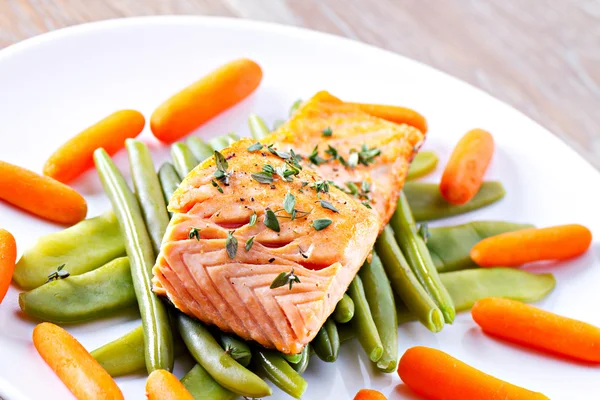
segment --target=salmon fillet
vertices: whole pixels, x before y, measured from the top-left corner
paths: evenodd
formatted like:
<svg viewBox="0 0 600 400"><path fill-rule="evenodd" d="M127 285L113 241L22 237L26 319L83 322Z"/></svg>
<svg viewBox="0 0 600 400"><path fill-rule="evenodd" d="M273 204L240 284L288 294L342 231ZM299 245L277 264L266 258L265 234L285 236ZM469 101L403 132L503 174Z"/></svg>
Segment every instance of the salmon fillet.
<svg viewBox="0 0 600 400"><path fill-rule="evenodd" d="M319 92L300 107L287 122L265 139L265 143L273 143L283 150L293 149L304 157L307 162L325 179L331 180L365 204L371 206L378 214L381 220L380 231L386 225L395 210L399 194L404 182L410 162L424 141L424 134L416 128L404 124L400 125L372 116L362 111L358 106L344 103L339 99L326 92Z"/></svg>
<svg viewBox="0 0 600 400"><path fill-rule="evenodd" d="M242 139L221 152L227 164L215 156L204 162L189 174L170 200L169 209L174 213L163 241L154 271L153 288L157 294L167 296L178 309L220 329L288 354L298 353L313 339L344 293L371 250L381 225L378 215L346 193L323 180L316 172L308 168L299 169L294 154L278 152L277 146L251 151L254 140ZM280 274L284 274L282 286L271 289L271 285ZM246 245L252 237L253 243L247 251ZM237 240L237 251L232 247ZM292 195L296 204L290 204Z"/></svg>

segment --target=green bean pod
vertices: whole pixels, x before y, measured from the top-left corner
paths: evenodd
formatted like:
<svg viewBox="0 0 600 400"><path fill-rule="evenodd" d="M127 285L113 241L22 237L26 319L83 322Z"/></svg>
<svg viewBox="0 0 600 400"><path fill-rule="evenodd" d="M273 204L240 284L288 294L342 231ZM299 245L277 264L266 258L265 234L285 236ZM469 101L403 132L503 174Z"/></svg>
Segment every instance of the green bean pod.
<svg viewBox="0 0 600 400"><path fill-rule="evenodd" d="M189 147L185 143L181 142L176 142L171 147L171 157L173 161L173 164L178 174L182 180L198 165L198 160L194 156Z"/></svg>
<svg viewBox="0 0 600 400"><path fill-rule="evenodd" d="M251 352L250 348L247 343L235 336L230 334L219 332L217 339L221 346L232 358L245 367L249 365L251 360Z"/></svg>
<svg viewBox="0 0 600 400"><path fill-rule="evenodd" d="M446 323L453 323L455 316L455 309L451 298L443 284L442 284L423 238L417 232L417 228L405 195L401 192L398 200L397 207L395 212L390 220L390 225L394 231L396 240L410 267L422 285L436 303L442 312Z"/></svg>
<svg viewBox="0 0 600 400"><path fill-rule="evenodd" d="M254 357L257 368L274 384L289 395L295 398L300 399L307 388L308 384L304 378L289 365L281 355L276 352L263 349L255 351Z"/></svg>
<svg viewBox="0 0 600 400"><path fill-rule="evenodd" d="M292 105L290 108L289 112L289 116L292 116L302 104L302 99L297 99Z"/></svg>
<svg viewBox="0 0 600 400"><path fill-rule="evenodd" d="M419 321L432 332L437 332L441 331L444 325L444 317L441 311L422 286L409 266L396 241L394 235L392 228L388 225L377 239L375 247L384 267L386 274L390 281L394 291L408 307L414 315L418 316Z"/></svg>
<svg viewBox="0 0 600 400"><path fill-rule="evenodd" d="M261 140L270 134L270 132L267 126L262 118L255 114L251 114L248 119L248 123L252 137L257 140Z"/></svg>
<svg viewBox="0 0 600 400"><path fill-rule="evenodd" d="M113 212L108 212L99 216L82 221L73 226L61 231L43 236L31 247L25 250L15 267L13 279L22 289L29 290L42 286L48 279L48 275L57 270L60 265L65 265L65 270L69 272L71 276L79 275L93 270L104 265L115 258L125 255L124 241L120 232L118 220Z"/></svg>
<svg viewBox="0 0 600 400"><path fill-rule="evenodd" d="M439 159L435 152L427 151L423 151L416 154L411 163L408 172L406 179L411 180L417 179L426 175L432 172L436 167L438 163Z"/></svg>
<svg viewBox="0 0 600 400"><path fill-rule="evenodd" d="M430 235L426 242L428 248L432 259L438 272L448 272L477 267L470 257L470 251L478 242L488 237L494 236L499 234L534 227L530 224L523 224L499 221L474 221L462 225L431 228L428 229Z"/></svg>
<svg viewBox="0 0 600 400"><path fill-rule="evenodd" d="M190 137L187 141L188 146L195 157L200 163L209 158L214 154L214 149L206 142L202 139L198 137Z"/></svg>
<svg viewBox="0 0 600 400"><path fill-rule="evenodd" d="M296 364L301 361L302 357L302 353L294 354L290 355L281 353L283 354L281 354L286 360L286 361L292 364Z"/></svg>
<svg viewBox="0 0 600 400"><path fill-rule="evenodd" d="M338 358L340 342L336 325L332 318L328 318L311 343L316 355L322 360L326 362L333 362Z"/></svg>
<svg viewBox="0 0 600 400"><path fill-rule="evenodd" d="M230 143L228 144L231 144L239 140L240 140L240 136L238 135L234 132L230 132L225 135L230 139L229 141Z"/></svg>
<svg viewBox="0 0 600 400"><path fill-rule="evenodd" d="M232 400L240 396L235 393L228 390L219 385L201 365L197 364L181 379L182 383L195 400Z"/></svg>
<svg viewBox="0 0 600 400"><path fill-rule="evenodd" d="M346 294L344 294L343 298L339 301L333 313L333 317L336 322L341 323L347 323L353 318L355 309L354 304L351 298Z"/></svg>
<svg viewBox="0 0 600 400"><path fill-rule="evenodd" d="M383 345L383 355L376 364L378 369L384 372L389 373L396 371L396 367L398 362L398 342L397 315L393 293L390 282L386 274L380 259L377 254L373 251L371 262L366 262L359 271L359 275L363 285L366 298L376 327Z"/></svg>
<svg viewBox="0 0 600 400"><path fill-rule="evenodd" d="M160 369L172 370L174 360L173 349L173 338L165 305L152 290L152 269L155 259L152 243L144 222L141 211L136 199L121 174L104 149L99 149L94 152L94 161L105 191L111 202L119 223L125 242L126 251L131 265L132 278L143 325L145 342L145 359L148 372Z"/></svg>
<svg viewBox="0 0 600 400"><path fill-rule="evenodd" d="M300 354L301 355L300 360L296 363L292 363L291 366L294 370L300 374L303 374L307 368L309 363L311 351L310 344L307 344L304 348Z"/></svg>
<svg viewBox="0 0 600 400"><path fill-rule="evenodd" d="M414 217L416 221L426 221L440 219L462 214L478 209L491 204L503 198L506 193L504 188L500 182L492 181L484 182L481 186L476 196L467 203L463 205L454 205L447 202L440 193L438 184L411 181L405 183L403 190L406 196Z"/></svg>
<svg viewBox="0 0 600 400"><path fill-rule="evenodd" d="M355 313L353 318L350 323L356 332L358 338L361 345L369 357L373 362L378 362L382 357L384 349L366 298L362 281L358 274L351 283L348 290L348 294L352 299L355 305Z"/></svg>
<svg viewBox="0 0 600 400"><path fill-rule="evenodd" d="M230 356L218 343L206 328L198 321L192 319L183 313L179 313L177 317L178 328L183 340L194 359L223 387L240 395L248 397L264 397L272 394L271 388L259 377L241 365Z"/></svg>
<svg viewBox="0 0 600 400"><path fill-rule="evenodd" d="M129 157L130 163L130 168L136 197L141 208L146 227L150 236L155 254L159 254L161 243L169 222L169 218L166 205L159 180L149 151L146 145L141 141L134 139L127 139L125 143Z"/></svg>
<svg viewBox="0 0 600 400"><path fill-rule="evenodd" d="M227 147L231 142L231 138L226 135L223 135L210 139L208 143L214 150L215 151L220 151Z"/></svg>
<svg viewBox="0 0 600 400"><path fill-rule="evenodd" d="M352 324L343 324L339 326L338 327L338 333L340 341L341 345L342 344L356 337L355 331L354 330L351 325Z"/></svg>
<svg viewBox="0 0 600 400"><path fill-rule="evenodd" d="M44 321L56 323L76 323L104 317L116 311L135 306L136 302L128 259L123 257L114 260L95 270L79 275L53 281L39 287L31 291L20 293L19 298L19 304L22 311L29 315Z"/></svg>
<svg viewBox="0 0 600 400"><path fill-rule="evenodd" d="M144 335L142 326L140 326L121 337L91 352L91 354L112 377L117 377L137 372L143 370L145 367L144 342Z"/></svg>
<svg viewBox="0 0 600 400"><path fill-rule="evenodd" d="M172 164L168 163L164 163L160 168L158 174L160 184L164 200L165 198L165 204L169 203L171 197L180 184L181 182L179 177L175 169ZM172 217L171 213L168 214Z"/></svg>
<svg viewBox="0 0 600 400"><path fill-rule="evenodd" d="M280 127L287 121L279 119L273 122L273 131L277 130Z"/></svg>

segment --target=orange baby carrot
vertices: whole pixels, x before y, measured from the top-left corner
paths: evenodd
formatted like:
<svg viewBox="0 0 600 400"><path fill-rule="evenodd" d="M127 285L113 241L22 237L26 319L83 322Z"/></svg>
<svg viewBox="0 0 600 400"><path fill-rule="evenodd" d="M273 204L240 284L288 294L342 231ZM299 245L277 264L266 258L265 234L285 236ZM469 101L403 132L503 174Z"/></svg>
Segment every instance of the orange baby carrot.
<svg viewBox="0 0 600 400"><path fill-rule="evenodd" d="M383 394L378 391L369 389L361 389L356 395L353 400L387 400L385 396Z"/></svg>
<svg viewBox="0 0 600 400"><path fill-rule="evenodd" d="M502 400L549 400L543 394L531 391L511 384L489 375L470 366L441 351L431 348L418 346L406 350L399 363L398 373L403 382L413 391L429 400L465 400L469 399Z"/></svg>
<svg viewBox="0 0 600 400"><path fill-rule="evenodd" d="M477 193L483 181L484 176L492 157L494 150L494 142L490 133L480 129L473 129L463 136L454 149L444 171L440 185L440 191L444 198L450 203L459 205L469 202Z"/></svg>
<svg viewBox="0 0 600 400"><path fill-rule="evenodd" d="M10 232L0 229L0 303L1 303L7 292L12 279L16 261L16 243L14 238Z"/></svg>
<svg viewBox="0 0 600 400"><path fill-rule="evenodd" d="M487 333L515 343L560 355L588 362L600 363L600 328L583 322L558 315L518 301L500 298L486 298L476 302L471 311L474 321Z"/></svg>
<svg viewBox="0 0 600 400"><path fill-rule="evenodd" d="M167 143L174 142L197 128L207 121L243 100L257 88L262 78L262 71L259 65L250 59L237 59L220 67L171 97L159 106L152 114L150 123L153 134L160 140Z"/></svg>
<svg viewBox="0 0 600 400"><path fill-rule="evenodd" d="M365 112L374 116L399 124L406 124L414 127L418 129L423 133L427 133L428 127L427 122L424 116L412 109L398 106L374 104L356 103L350 103L358 106Z"/></svg>
<svg viewBox="0 0 600 400"><path fill-rule="evenodd" d="M561 260L570 258L583 254L589 247L592 240L592 235L589 229L581 225L573 224L542 228L534 228L521 230L490 237L481 241L472 248L470 254L474 262L480 266L517 266L529 262L548 260Z"/></svg>
<svg viewBox="0 0 600 400"><path fill-rule="evenodd" d="M80 343L65 330L51 323L41 323L34 328L33 335L33 342L40 355L75 396L79 400L97 400L104 399L116 400L124 398L118 386L112 378Z"/></svg>
<svg viewBox="0 0 600 400"><path fill-rule="evenodd" d="M111 156L123 148L126 139L136 137L143 131L145 120L142 114L133 110L121 110L112 114L84 130L72 138L55 151L46 162L43 169L43 173L61 182L66 183L72 180L88 169L93 166L93 152L98 148L104 148Z"/></svg>
<svg viewBox="0 0 600 400"><path fill-rule="evenodd" d="M40 217L63 224L74 224L84 219L87 212L87 205L85 199L73 189L51 178L39 175L29 170L4 162L0 161L0 199L12 204Z"/></svg>
<svg viewBox="0 0 600 400"><path fill-rule="evenodd" d="M152 372L148 378L146 384L146 393L148 400L194 400L193 396L192 396L178 379L171 373L165 370L158 369Z"/></svg>

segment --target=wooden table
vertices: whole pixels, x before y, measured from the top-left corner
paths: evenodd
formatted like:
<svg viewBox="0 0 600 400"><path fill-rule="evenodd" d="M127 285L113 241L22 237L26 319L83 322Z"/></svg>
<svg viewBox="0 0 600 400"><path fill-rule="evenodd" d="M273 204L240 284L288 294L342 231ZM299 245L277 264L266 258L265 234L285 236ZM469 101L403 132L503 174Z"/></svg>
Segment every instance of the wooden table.
<svg viewBox="0 0 600 400"><path fill-rule="evenodd" d="M520 110L559 136L596 166L600 166L600 0L529 0L515 1L491 0L202 0L0 0L0 48L30 37L55 29L96 20L145 15L172 14L198 14L256 19L300 26L348 37L379 46L428 64L473 84Z"/></svg>

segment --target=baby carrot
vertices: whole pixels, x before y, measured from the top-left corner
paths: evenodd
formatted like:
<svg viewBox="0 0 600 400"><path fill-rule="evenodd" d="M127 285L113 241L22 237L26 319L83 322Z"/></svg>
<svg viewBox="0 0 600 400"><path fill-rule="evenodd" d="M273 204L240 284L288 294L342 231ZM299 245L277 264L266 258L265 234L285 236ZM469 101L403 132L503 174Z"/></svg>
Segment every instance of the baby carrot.
<svg viewBox="0 0 600 400"><path fill-rule="evenodd" d="M484 267L501 265L506 266L517 266L529 262L548 260L561 260L570 258L583 254L589 247L592 240L592 235L589 229L581 225L573 224L542 228L535 228L525 229L493 236L485 239L476 244L471 250L470 255L473 261L480 266Z"/></svg>
<svg viewBox="0 0 600 400"><path fill-rule="evenodd" d="M0 199L12 204L45 219L67 225L71 225L84 219L87 213L87 204L84 198L73 189L51 178L39 175L29 170L4 162L0 161Z"/></svg>
<svg viewBox="0 0 600 400"><path fill-rule="evenodd" d="M428 129L427 121L423 115L409 108L397 106L373 104L357 103L350 103L358 106L365 112L374 116L399 124L406 124L414 127L420 130L421 132L426 133Z"/></svg>
<svg viewBox="0 0 600 400"><path fill-rule="evenodd" d="M483 181L483 178L490 162L494 151L494 142L490 133L480 129L474 129L464 135L455 147L446 167L443 174L440 185L440 191L444 198L450 203L459 205L468 203L477 193Z"/></svg>
<svg viewBox="0 0 600 400"><path fill-rule="evenodd" d="M383 394L378 391L369 389L361 389L356 395L353 400L386 400L386 398Z"/></svg>
<svg viewBox="0 0 600 400"><path fill-rule="evenodd" d="M239 59L230 62L218 68L171 97L159 106L152 114L150 123L153 134L160 140L167 143L174 142L197 128L207 121L243 100L257 88L262 78L262 71L259 65L250 59Z"/></svg>
<svg viewBox="0 0 600 400"><path fill-rule="evenodd" d="M108 399L113 400L124 399L123 395L115 382L110 376L81 344L65 330L53 324L45 322L36 326L33 331L33 342L40 355L75 396L79 400L93 400Z"/></svg>
<svg viewBox="0 0 600 400"><path fill-rule="evenodd" d="M10 232L0 229L0 303L1 303L7 292L12 279L16 261L16 243L14 238Z"/></svg>
<svg viewBox="0 0 600 400"><path fill-rule="evenodd" d="M548 400L547 396L511 384L484 373L462 362L439 350L426 347L417 346L407 350L402 357L399 364L398 373L403 382L413 391L429 400L458 400L475 399L498 400Z"/></svg>
<svg viewBox="0 0 600 400"><path fill-rule="evenodd" d="M558 315L518 301L500 298L486 298L476 302L471 311L474 321L487 333L515 343L587 362L600 363L600 328L583 322Z"/></svg>
<svg viewBox="0 0 600 400"><path fill-rule="evenodd" d="M165 370L159 369L160 370L155 370L151 373L146 382L146 393L148 400L195 400L192 396L180 381L171 373Z"/></svg>
<svg viewBox="0 0 600 400"><path fill-rule="evenodd" d="M111 156L124 147L124 143L127 138L133 138L138 136L144 128L145 120L142 114L133 110L121 110L110 115L84 130L69 140L53 153L46 162L43 169L44 175L51 177L61 182L66 183L77 177L86 170L93 166L93 152L98 148L104 148Z"/></svg>

